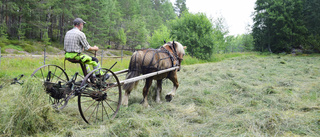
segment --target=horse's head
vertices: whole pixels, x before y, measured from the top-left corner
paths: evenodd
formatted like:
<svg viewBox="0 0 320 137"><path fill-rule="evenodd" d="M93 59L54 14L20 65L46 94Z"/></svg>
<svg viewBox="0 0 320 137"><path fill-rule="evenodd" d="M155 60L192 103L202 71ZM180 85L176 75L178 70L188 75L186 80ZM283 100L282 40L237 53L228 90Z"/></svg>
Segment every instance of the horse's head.
<svg viewBox="0 0 320 137"><path fill-rule="evenodd" d="M179 67L178 71L180 71L181 65L181 63L185 54L185 50L187 47L182 45L181 43L174 41L173 42L169 42L163 45L164 48L165 46L166 50L169 46L171 48L173 55L177 60L178 61L177 64Z"/></svg>

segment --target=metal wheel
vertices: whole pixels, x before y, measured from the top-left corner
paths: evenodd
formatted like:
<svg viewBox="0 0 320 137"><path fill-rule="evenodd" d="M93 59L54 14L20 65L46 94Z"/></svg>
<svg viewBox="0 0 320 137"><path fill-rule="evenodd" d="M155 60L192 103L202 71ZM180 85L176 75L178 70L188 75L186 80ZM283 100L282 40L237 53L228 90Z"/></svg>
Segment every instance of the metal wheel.
<svg viewBox="0 0 320 137"><path fill-rule="evenodd" d="M34 77L40 80L44 85L46 93L49 94L49 102L52 104L53 108L58 109L56 110L62 109L66 106L68 101L67 96L70 92L68 87L66 87L69 80L69 78L65 71L60 67L56 65L45 65L38 68L32 73L31 77Z"/></svg>
<svg viewBox="0 0 320 137"><path fill-rule="evenodd" d="M78 95L78 103L79 111L83 119L87 123L95 123L100 121L104 121L106 119L114 119L120 108L121 102L121 86L118 78L113 72L108 69L102 68L91 71L86 77L85 77L80 87L81 91ZM94 78L93 74L96 71L102 71L104 75L99 78L98 77ZM109 78L105 80L106 74L108 74Z"/></svg>

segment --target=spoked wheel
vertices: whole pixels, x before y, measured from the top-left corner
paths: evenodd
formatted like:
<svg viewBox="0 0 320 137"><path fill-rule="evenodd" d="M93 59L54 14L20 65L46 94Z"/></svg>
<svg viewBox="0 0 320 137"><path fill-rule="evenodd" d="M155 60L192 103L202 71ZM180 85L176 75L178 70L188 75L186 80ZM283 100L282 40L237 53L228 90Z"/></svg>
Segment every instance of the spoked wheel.
<svg viewBox="0 0 320 137"><path fill-rule="evenodd" d="M102 68L91 71L86 77L85 77L80 87L82 91L78 95L78 103L79 111L83 119L87 123L94 123L108 119L114 119L120 108L121 102L121 86L118 78L113 72L108 69ZM93 74L97 71L101 71L104 75L94 78ZM109 74L109 77L105 76Z"/></svg>
<svg viewBox="0 0 320 137"><path fill-rule="evenodd" d="M53 108L58 109L56 110L62 109L67 105L68 99L66 99L67 96L70 91L68 91L68 87L65 87L67 82L69 81L69 78L65 71L60 67L56 65L45 65L40 67L33 72L31 76L32 77L39 79L43 83L47 94L49 94L49 102L52 104Z"/></svg>

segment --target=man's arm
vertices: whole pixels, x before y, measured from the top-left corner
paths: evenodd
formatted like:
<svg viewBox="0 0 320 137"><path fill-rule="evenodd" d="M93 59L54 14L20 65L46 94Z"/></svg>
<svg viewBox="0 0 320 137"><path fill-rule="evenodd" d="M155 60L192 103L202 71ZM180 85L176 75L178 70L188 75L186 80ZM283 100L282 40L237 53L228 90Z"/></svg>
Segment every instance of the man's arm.
<svg viewBox="0 0 320 137"><path fill-rule="evenodd" d="M91 47L87 50L90 51L98 51L99 49L96 45L93 47Z"/></svg>

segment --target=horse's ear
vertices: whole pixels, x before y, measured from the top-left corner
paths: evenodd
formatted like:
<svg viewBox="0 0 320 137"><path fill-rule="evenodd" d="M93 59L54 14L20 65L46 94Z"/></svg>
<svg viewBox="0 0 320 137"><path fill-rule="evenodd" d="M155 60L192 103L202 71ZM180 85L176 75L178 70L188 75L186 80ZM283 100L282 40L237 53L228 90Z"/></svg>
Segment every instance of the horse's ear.
<svg viewBox="0 0 320 137"><path fill-rule="evenodd" d="M187 46L183 46L183 49L187 49Z"/></svg>
<svg viewBox="0 0 320 137"><path fill-rule="evenodd" d="M164 44L166 44L166 40L164 40Z"/></svg>

